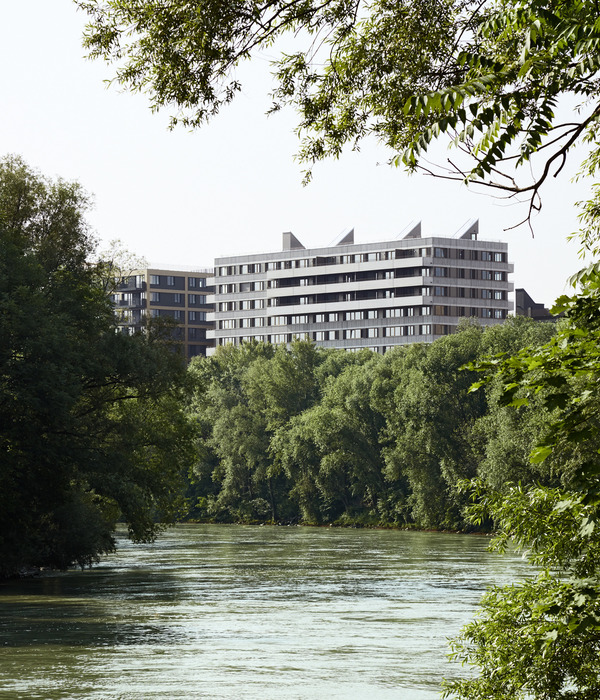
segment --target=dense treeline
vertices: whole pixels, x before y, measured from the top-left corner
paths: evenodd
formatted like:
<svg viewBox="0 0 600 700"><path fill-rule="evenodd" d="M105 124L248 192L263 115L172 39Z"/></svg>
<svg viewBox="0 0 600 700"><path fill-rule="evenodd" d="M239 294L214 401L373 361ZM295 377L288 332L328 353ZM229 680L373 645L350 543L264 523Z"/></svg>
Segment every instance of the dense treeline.
<svg viewBox="0 0 600 700"><path fill-rule="evenodd" d="M499 353L513 353L526 346L546 343L555 331L554 324L539 324L525 318L511 318L504 325L487 328L465 321L458 332L428 345L417 344L398 348L381 356L368 351L322 350L307 342L295 342L289 349L256 343L219 348L213 357L196 359L189 370L194 388L188 413L195 424L199 457L188 492L191 518L215 521L329 523L462 529L465 498L458 487L461 480L477 477L499 490L509 482L548 482L551 464L540 467L529 463L529 454L543 426L551 419L550 411L538 401L514 412L501 405L499 392L493 383L484 391L468 391L478 376L463 365Z"/></svg>

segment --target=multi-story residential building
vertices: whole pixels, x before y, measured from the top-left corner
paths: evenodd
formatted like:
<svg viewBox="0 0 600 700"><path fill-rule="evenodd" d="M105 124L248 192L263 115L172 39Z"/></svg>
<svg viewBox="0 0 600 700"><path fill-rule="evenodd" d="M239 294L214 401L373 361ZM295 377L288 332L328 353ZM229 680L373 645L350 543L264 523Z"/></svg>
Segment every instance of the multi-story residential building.
<svg viewBox="0 0 600 700"><path fill-rule="evenodd" d="M185 356L188 360L197 355L206 355L207 348L214 344L213 340L207 338L207 331L213 327L213 323L207 319L207 315L213 311L213 306L207 301L207 295L212 294L213 289L207 285L207 279L212 276L212 270L179 271L158 269L143 269L133 271L119 283L112 297L119 316L119 326L123 332L132 333L144 329L147 318L171 318L175 323L172 332L173 339L181 344Z"/></svg>
<svg viewBox="0 0 600 700"><path fill-rule="evenodd" d="M515 314L529 317L539 321L546 321L555 322L564 314L560 314L555 316L550 313L549 309L544 306L544 304L535 302L523 287L515 290Z"/></svg>
<svg viewBox="0 0 600 700"><path fill-rule="evenodd" d="M217 258L215 262L215 326L214 335L216 346L255 339L272 343L288 343L297 338L310 338L319 346L352 349L368 348L382 353L396 345L417 342L430 342L455 330L461 317L476 317L483 325L501 323L513 307L507 296L513 288L507 277L514 267L508 262L507 243L478 240L478 220L470 222L452 238L421 236L421 227L418 223L402 239L373 243L355 244L353 230L332 247L306 249L292 233L283 233L283 250L279 252Z"/></svg>

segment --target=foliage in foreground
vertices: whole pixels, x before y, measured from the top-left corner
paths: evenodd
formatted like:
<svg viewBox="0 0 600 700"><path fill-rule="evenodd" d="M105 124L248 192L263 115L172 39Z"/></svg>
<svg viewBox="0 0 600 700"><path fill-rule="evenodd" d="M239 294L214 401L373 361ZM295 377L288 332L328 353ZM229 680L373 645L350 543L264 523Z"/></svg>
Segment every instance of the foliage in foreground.
<svg viewBox="0 0 600 700"><path fill-rule="evenodd" d="M90 564L114 547L112 534L117 518L124 519L134 540L150 540L159 529L158 521L172 520L177 512L182 485L181 471L191 458L188 428L182 410L181 383L185 376L181 361L155 333L128 337L116 332L113 310L105 290L104 265L89 263L94 247L84 217L89 198L78 184L44 179L15 157L6 157L0 164L0 578L30 567L64 567Z"/></svg>
<svg viewBox="0 0 600 700"><path fill-rule="evenodd" d="M522 583L492 590L485 595L478 618L465 627L453 644L454 655L479 669L477 677L447 684L447 696L462 698L566 698L591 700L600 696L600 441L598 431L600 407L597 388L600 371L600 277L594 272L587 274L582 294L559 299L557 309L565 311L568 321L550 342L538 348L528 348L512 357L484 362L480 369L496 369L502 382L502 402L520 411L543 393L545 405L553 410L553 419L541 432L530 459L539 465L551 459L561 483L559 487L515 485L504 495L479 483L475 489L469 516L474 523L491 517L501 530L495 545L502 550L511 539L539 570Z"/></svg>
<svg viewBox="0 0 600 700"><path fill-rule="evenodd" d="M373 135L389 149L390 161L443 177L485 185L530 199L530 213L540 206L539 191L544 182L559 172L572 149L589 139L592 153L597 151L596 133L599 119L598 84L600 33L597 0L246 0L74 0L91 18L84 39L90 54L113 64L115 80L127 89L146 92L154 109L170 109L173 122L197 127L231 101L242 88L236 67L260 55L274 56L274 111L288 104L298 112L298 132L303 139L299 156L309 166L326 157L337 157L345 147L358 147L363 139ZM436 164L423 156L441 136L456 148ZM557 107L565 94L577 100L578 107L562 122Z"/></svg>

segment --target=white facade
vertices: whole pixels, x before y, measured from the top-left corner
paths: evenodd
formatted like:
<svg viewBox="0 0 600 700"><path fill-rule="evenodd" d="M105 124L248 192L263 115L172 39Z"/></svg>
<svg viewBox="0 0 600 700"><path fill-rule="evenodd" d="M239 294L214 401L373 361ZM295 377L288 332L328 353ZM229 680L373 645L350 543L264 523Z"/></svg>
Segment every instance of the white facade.
<svg viewBox="0 0 600 700"><path fill-rule="evenodd" d="M507 295L513 288L507 277L514 267L508 262L507 243L478 240L478 221L472 221L454 238L432 237L422 238L419 223L403 239L355 245L353 230L336 245L325 248L305 249L292 233L284 233L282 252L217 258L215 262L215 327L215 346L256 340L279 344L291 342L294 338L310 338L319 346L352 349L368 348L381 352L400 344L432 341L454 331L461 317L475 317L484 325L501 323L512 309Z"/></svg>

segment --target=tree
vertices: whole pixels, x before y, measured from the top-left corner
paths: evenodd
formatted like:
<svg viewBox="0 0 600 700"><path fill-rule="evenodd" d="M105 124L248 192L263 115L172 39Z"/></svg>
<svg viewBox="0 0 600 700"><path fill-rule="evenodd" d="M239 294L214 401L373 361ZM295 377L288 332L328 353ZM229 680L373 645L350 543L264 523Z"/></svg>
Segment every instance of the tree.
<svg viewBox="0 0 600 700"><path fill-rule="evenodd" d="M383 424L382 416L372 408L370 398L373 376L381 357L368 351L353 354L350 361L345 362L339 355L350 355L342 351L330 352L318 370L326 368L331 373L323 376L321 400L293 417L276 431L271 444L276 466L285 472L292 484L291 495L298 504L302 520L309 523L336 522L356 523L361 521L379 523L378 503L383 494L383 479L379 440L379 434ZM338 373L332 373L340 366L344 368Z"/></svg>
<svg viewBox="0 0 600 700"><path fill-rule="evenodd" d="M191 457L187 425L179 405L184 369L179 359L152 333L130 337L117 333L112 308L102 282L103 265L88 262L95 246L84 220L89 198L77 183L53 182L38 175L16 156L0 160L0 450L3 458L0 473L0 576L11 575L23 567L42 566L66 567L74 563L86 565L114 547L112 533L116 519L123 517L134 540L150 540L160 527L159 521L173 519L178 507L181 472Z"/></svg>

